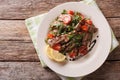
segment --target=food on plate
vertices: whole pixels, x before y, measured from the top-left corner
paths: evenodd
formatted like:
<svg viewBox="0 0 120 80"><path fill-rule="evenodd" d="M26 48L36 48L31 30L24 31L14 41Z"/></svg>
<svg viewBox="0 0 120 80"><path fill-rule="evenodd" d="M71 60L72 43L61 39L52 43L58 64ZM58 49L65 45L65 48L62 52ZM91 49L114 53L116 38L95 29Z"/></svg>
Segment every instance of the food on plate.
<svg viewBox="0 0 120 80"><path fill-rule="evenodd" d="M66 57L66 56L62 54L58 51L53 49L48 45L47 46L47 51L46 49L47 53L46 53L49 58L53 60L58 62L62 62L65 61Z"/></svg>
<svg viewBox="0 0 120 80"><path fill-rule="evenodd" d="M93 36L93 34L97 32L98 30L93 23L91 19L86 18L84 15L79 12L70 10L63 10L63 12L52 21L49 27L46 39L45 40L46 44L47 42L47 54L49 58L58 62L61 62L65 60L69 60L72 61L82 56L86 55L89 51L88 47L90 44L92 40Z"/></svg>

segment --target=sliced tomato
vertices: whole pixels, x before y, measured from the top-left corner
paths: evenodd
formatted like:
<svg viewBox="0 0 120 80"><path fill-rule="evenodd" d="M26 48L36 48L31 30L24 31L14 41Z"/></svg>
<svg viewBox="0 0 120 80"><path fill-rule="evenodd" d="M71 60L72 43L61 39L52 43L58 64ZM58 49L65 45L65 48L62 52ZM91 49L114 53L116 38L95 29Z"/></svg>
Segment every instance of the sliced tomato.
<svg viewBox="0 0 120 80"><path fill-rule="evenodd" d="M92 21L88 19L87 21L86 19L86 23L90 24L91 25L92 25Z"/></svg>
<svg viewBox="0 0 120 80"><path fill-rule="evenodd" d="M76 53L72 52L68 54L70 55L69 56L72 58L76 56Z"/></svg>
<svg viewBox="0 0 120 80"><path fill-rule="evenodd" d="M83 31L88 31L88 26L84 25L82 26L81 27Z"/></svg>
<svg viewBox="0 0 120 80"><path fill-rule="evenodd" d="M66 15L63 20L63 21L65 24L69 24L71 20L71 16L70 15Z"/></svg>
<svg viewBox="0 0 120 80"><path fill-rule="evenodd" d="M69 24L72 19L70 15L68 14L62 14L64 15L60 15L58 20L63 21L63 23L68 24Z"/></svg>
<svg viewBox="0 0 120 80"><path fill-rule="evenodd" d="M87 54L88 51L87 50L83 50L81 53L81 55L83 55Z"/></svg>
<svg viewBox="0 0 120 80"><path fill-rule="evenodd" d="M61 47L61 45L60 44L56 44L52 46L53 49L59 51L60 51Z"/></svg>
<svg viewBox="0 0 120 80"><path fill-rule="evenodd" d="M73 15L74 15L74 11L70 10L69 9L68 14Z"/></svg>
<svg viewBox="0 0 120 80"><path fill-rule="evenodd" d="M53 39L54 35L50 33L48 33L47 37L51 39L52 37Z"/></svg>
<svg viewBox="0 0 120 80"><path fill-rule="evenodd" d="M83 55L87 54L88 50L87 51L87 46L81 46L79 50L79 52L82 56Z"/></svg>

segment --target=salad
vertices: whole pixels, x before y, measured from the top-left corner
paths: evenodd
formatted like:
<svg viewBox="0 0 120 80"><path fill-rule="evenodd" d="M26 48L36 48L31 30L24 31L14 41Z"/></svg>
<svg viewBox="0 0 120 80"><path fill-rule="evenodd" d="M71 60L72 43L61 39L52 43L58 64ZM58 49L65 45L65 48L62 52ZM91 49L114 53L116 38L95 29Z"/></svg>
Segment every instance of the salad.
<svg viewBox="0 0 120 80"><path fill-rule="evenodd" d="M82 56L86 55L89 51L88 47L92 40L93 36L93 34L97 32L98 30L90 19L85 17L84 15L79 12L70 10L63 10L61 14L54 19L51 23L48 30L47 36L45 40L45 41L48 46L47 52L49 56L48 56L49 58L54 60L57 61L61 61L68 60L73 61Z"/></svg>

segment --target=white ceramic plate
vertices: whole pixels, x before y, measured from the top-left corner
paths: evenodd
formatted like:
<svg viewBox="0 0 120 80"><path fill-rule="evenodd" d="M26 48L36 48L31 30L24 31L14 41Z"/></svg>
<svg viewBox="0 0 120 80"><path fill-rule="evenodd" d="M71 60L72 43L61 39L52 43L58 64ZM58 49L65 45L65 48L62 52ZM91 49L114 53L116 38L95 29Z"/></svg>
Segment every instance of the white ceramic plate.
<svg viewBox="0 0 120 80"><path fill-rule="evenodd" d="M77 77L84 76L90 73L91 73L97 69L103 64L107 57L109 53L111 45L111 34L110 30L109 25L102 13L95 7L86 5L87 4L76 2L67 2L69 3L65 3L58 6L49 11L48 13L42 21L39 28L37 38L37 43L38 49L40 53L41 57L45 63L46 63L48 67L57 73L66 76L73 77ZM46 50L45 52L46 45L45 40L44 42L49 26L49 25L52 21L53 20L64 10L62 9L71 10L72 10L80 12L85 15L86 15L91 18L94 24L99 30L99 37L96 44L92 50L91 52L83 57L75 61L66 63L67 64L60 64L49 59L46 55Z"/></svg>

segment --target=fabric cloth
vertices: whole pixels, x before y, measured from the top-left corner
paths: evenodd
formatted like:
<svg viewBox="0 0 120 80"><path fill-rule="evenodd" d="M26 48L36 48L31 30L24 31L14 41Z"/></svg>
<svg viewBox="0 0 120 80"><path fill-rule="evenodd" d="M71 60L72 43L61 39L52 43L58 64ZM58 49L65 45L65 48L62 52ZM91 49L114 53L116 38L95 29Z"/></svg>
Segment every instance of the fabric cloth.
<svg viewBox="0 0 120 80"><path fill-rule="evenodd" d="M36 44L37 46L36 38L37 40L37 34L38 28L42 19L43 19L46 14L46 13L42 14L41 14L37 16L26 19L25 22L27 28L29 32L31 38L33 42L35 48L40 60L41 64L43 67L47 67L45 63L44 64L43 60L41 60L40 56L40 52L38 52L37 48ZM119 44L110 26L111 31L112 41L111 47L111 51L110 52L116 48ZM101 11L94 0L84 0L80 2L83 3L84 3L90 6L93 6L99 9L100 13ZM61 79L64 80L80 80L82 77L75 78L62 76L58 74Z"/></svg>

